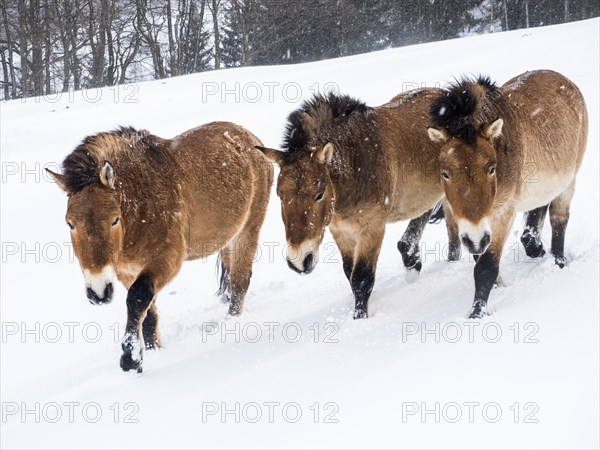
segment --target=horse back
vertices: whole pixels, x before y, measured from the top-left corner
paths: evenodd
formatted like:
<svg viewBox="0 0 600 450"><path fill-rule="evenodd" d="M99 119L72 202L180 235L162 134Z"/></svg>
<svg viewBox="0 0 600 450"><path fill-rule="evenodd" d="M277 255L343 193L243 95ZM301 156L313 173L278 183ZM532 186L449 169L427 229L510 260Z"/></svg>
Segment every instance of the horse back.
<svg viewBox="0 0 600 450"><path fill-rule="evenodd" d="M254 146L263 144L258 138L241 126L226 122L212 122L184 133L171 141L171 151L178 162L179 176L174 180L181 195L182 212L186 218L184 234L186 240L188 260L206 256L221 249L239 233L243 227L253 220L252 211L258 201L264 202L271 188L273 177L272 164Z"/></svg>
<svg viewBox="0 0 600 450"><path fill-rule="evenodd" d="M580 167L585 150L588 131L588 116L584 98L576 85L562 74L548 70L538 70L524 73L508 81L502 88L502 92L506 99L511 110L510 120L504 124L503 132L507 137L509 149L520 159L521 179L524 197L535 198L543 196L550 197L568 186L573 180Z"/></svg>
<svg viewBox="0 0 600 450"><path fill-rule="evenodd" d="M385 169L392 168L389 222L418 217L437 203L443 194L439 179L439 150L430 140L427 134L431 104L442 91L436 88L414 89L395 96L391 101L375 109L377 114L377 122L383 151L387 154L388 165Z"/></svg>

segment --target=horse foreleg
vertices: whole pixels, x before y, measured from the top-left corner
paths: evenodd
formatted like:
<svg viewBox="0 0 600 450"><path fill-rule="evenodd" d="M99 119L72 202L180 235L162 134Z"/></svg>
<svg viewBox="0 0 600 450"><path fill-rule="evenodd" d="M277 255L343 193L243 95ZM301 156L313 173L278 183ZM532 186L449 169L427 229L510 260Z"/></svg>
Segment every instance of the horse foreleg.
<svg viewBox="0 0 600 450"><path fill-rule="evenodd" d="M151 276L146 273L142 273L131 286L128 292L127 299L127 321L126 330L121 345L123 353L120 360L120 366L125 371L136 369L138 372L142 372L142 355L143 351L140 336L140 327L148 309L155 295L155 287Z"/></svg>
<svg viewBox="0 0 600 450"><path fill-rule="evenodd" d="M550 215L550 221L552 229L551 252L555 258L555 263L561 268L565 267L567 263L567 259L564 255L564 248L565 234L570 215L570 203L574 193L575 185L574 180L568 188L551 202L549 207Z"/></svg>
<svg viewBox="0 0 600 450"><path fill-rule="evenodd" d="M148 334L148 339L155 339L154 344L158 339L158 334L156 330L158 323L156 309L151 306L156 295L176 274L179 270L182 262L181 255L175 251L169 252L165 251L162 258L154 260L147 264L140 274L129 288L126 301L127 307L127 323L124 336L121 345L123 353L120 360L120 366L124 371L135 370L142 373L143 351L143 341L146 337L146 333L142 330L145 319L149 317L148 330L149 332L154 319L153 333Z"/></svg>
<svg viewBox="0 0 600 450"><path fill-rule="evenodd" d="M526 255L531 258L538 258L543 256L545 252L541 238L541 233L548 208L548 204L525 212L525 226L520 240L524 247Z"/></svg>
<svg viewBox="0 0 600 450"><path fill-rule="evenodd" d="M474 319L480 318L487 315L487 304L490 293L499 276L499 264L503 248L514 219L515 211L509 208L510 210L497 217L495 215L492 221L492 241L485 253L475 258L476 262L474 271L475 289L474 303L469 318Z"/></svg>
<svg viewBox="0 0 600 450"><path fill-rule="evenodd" d="M142 326L142 333L146 350L147 349L151 349L160 348L161 346L160 338L158 328L158 318L159 320L158 312L156 307L155 298L151 303L147 311L146 316L143 321Z"/></svg>
<svg viewBox="0 0 600 450"><path fill-rule="evenodd" d="M333 226L330 226L330 230L336 244L341 254L343 270L346 277L350 282L354 264L354 255L356 243L351 234L342 232Z"/></svg>
<svg viewBox="0 0 600 450"><path fill-rule="evenodd" d="M454 214L449 204L445 200L443 206L448 238L448 244L449 248L448 253L448 261L456 261L460 260L461 254L461 243L459 237L458 226L454 217Z"/></svg>
<svg viewBox="0 0 600 450"><path fill-rule="evenodd" d="M383 239L385 228L385 223L375 228L370 228L362 232L357 244L355 259L352 273L350 279L351 286L355 299L355 304L354 319L368 318L368 302L374 285L377 262Z"/></svg>
<svg viewBox="0 0 600 450"><path fill-rule="evenodd" d="M402 237L397 244L397 248L401 254L404 266L409 270L413 269L420 273L422 266L422 262L420 256L420 250L419 245L422 235L431 215L432 210L429 210L418 217L411 220L410 221Z"/></svg>

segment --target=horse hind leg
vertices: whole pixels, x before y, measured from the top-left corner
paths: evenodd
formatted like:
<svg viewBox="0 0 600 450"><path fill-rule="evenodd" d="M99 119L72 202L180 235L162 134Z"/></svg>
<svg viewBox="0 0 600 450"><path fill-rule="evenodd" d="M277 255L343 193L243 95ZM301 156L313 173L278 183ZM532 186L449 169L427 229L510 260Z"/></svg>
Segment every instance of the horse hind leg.
<svg viewBox="0 0 600 450"><path fill-rule="evenodd" d="M270 193L270 182L264 189L257 192L251 208L252 213L239 234L229 248L229 275L228 279L229 285L229 316L239 316L243 308L243 304L250 282L254 260L257 254L259 234L265 217Z"/></svg>
<svg viewBox="0 0 600 450"><path fill-rule="evenodd" d="M545 252L541 238L541 234L544 222L549 205L545 205L531 210L525 213L525 226L520 240L524 247L527 256L531 258L538 258L543 256Z"/></svg>
<svg viewBox="0 0 600 450"><path fill-rule="evenodd" d="M433 210L429 210L420 216L411 220L410 221L402 237L397 243L397 247L402 257L404 266L409 270L415 270L419 273L422 268L422 262L420 256L420 250L419 246L422 235Z"/></svg>
<svg viewBox="0 0 600 450"><path fill-rule="evenodd" d="M220 274L219 276L219 287L216 293L216 295L220 297L223 303L230 303L230 251L228 247L226 247L220 251L219 255L219 259L217 263L218 270Z"/></svg>
<svg viewBox="0 0 600 450"><path fill-rule="evenodd" d="M445 219L448 239L448 252L447 257L448 261L459 261L461 257L461 242L459 236L458 226L451 208L446 201L443 201L443 207L442 212Z"/></svg>
<svg viewBox="0 0 600 450"><path fill-rule="evenodd" d="M575 182L573 181L565 191L564 191L550 203L549 211L550 213L550 221L552 229L551 252L555 258L555 262L560 268L564 268L568 262L564 254L564 248L565 234L570 215L570 205L575 189Z"/></svg>
<svg viewBox="0 0 600 450"><path fill-rule="evenodd" d="M159 348L162 346L158 329L158 318L159 320L158 312L156 307L155 298L151 303L142 324L142 333L144 341L145 347L148 350Z"/></svg>
<svg viewBox="0 0 600 450"><path fill-rule="evenodd" d="M258 234L260 226L247 225L230 248L230 259L228 283L228 289L229 307L228 316L239 316L243 308L243 304L249 285L252 274L252 267L258 246Z"/></svg>

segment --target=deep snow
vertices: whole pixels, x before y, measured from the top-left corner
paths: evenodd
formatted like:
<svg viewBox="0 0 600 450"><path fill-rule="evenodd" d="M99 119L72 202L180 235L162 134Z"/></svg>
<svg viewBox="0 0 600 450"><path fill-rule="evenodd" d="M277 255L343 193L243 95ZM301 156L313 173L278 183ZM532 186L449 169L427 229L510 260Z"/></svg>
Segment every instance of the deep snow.
<svg viewBox="0 0 600 450"><path fill-rule="evenodd" d="M2 448L388 447L417 448L599 447L599 209L598 154L600 19L564 25L499 33L390 50L311 64L226 70L170 79L1 104L1 322ZM568 267L560 271L549 255L541 261L527 261L518 240L521 223L517 218L500 269L506 286L492 292L489 304L492 316L481 321L466 322L473 295L472 264L465 255L458 263L444 262L445 226L428 226L423 237L424 265L421 275L406 274L395 246L407 223L388 225L367 321L352 321L353 300L329 233L321 247L321 261L312 275L300 277L287 268L283 256L285 237L274 192L261 236L261 249L241 319L223 321L227 307L216 298L215 258L188 263L158 298L164 350L145 353L144 374L123 373L119 368L120 339L125 321L125 291L121 285L111 306L94 308L85 297L82 274L69 252L65 195L43 176L43 166L55 167L86 135L130 124L167 138L213 119L241 123L273 148L279 144L287 115L315 91L334 87L377 106L401 91L424 85L442 84L462 74L485 73L500 83L524 71L539 68L558 70L576 82L585 96L591 118L588 149L579 177L566 239ZM547 223L542 237L549 245L549 227Z"/></svg>

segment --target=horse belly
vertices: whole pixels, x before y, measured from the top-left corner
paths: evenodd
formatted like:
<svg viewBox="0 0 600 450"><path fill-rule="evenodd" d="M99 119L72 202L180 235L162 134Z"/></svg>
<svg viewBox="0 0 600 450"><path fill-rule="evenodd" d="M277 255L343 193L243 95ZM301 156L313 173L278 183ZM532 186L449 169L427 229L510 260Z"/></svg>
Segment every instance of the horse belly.
<svg viewBox="0 0 600 450"><path fill-rule="evenodd" d="M574 177L572 172L567 174L544 174L534 175L523 183L523 187L517 203L517 211L527 211L548 204L564 191L571 183Z"/></svg>

